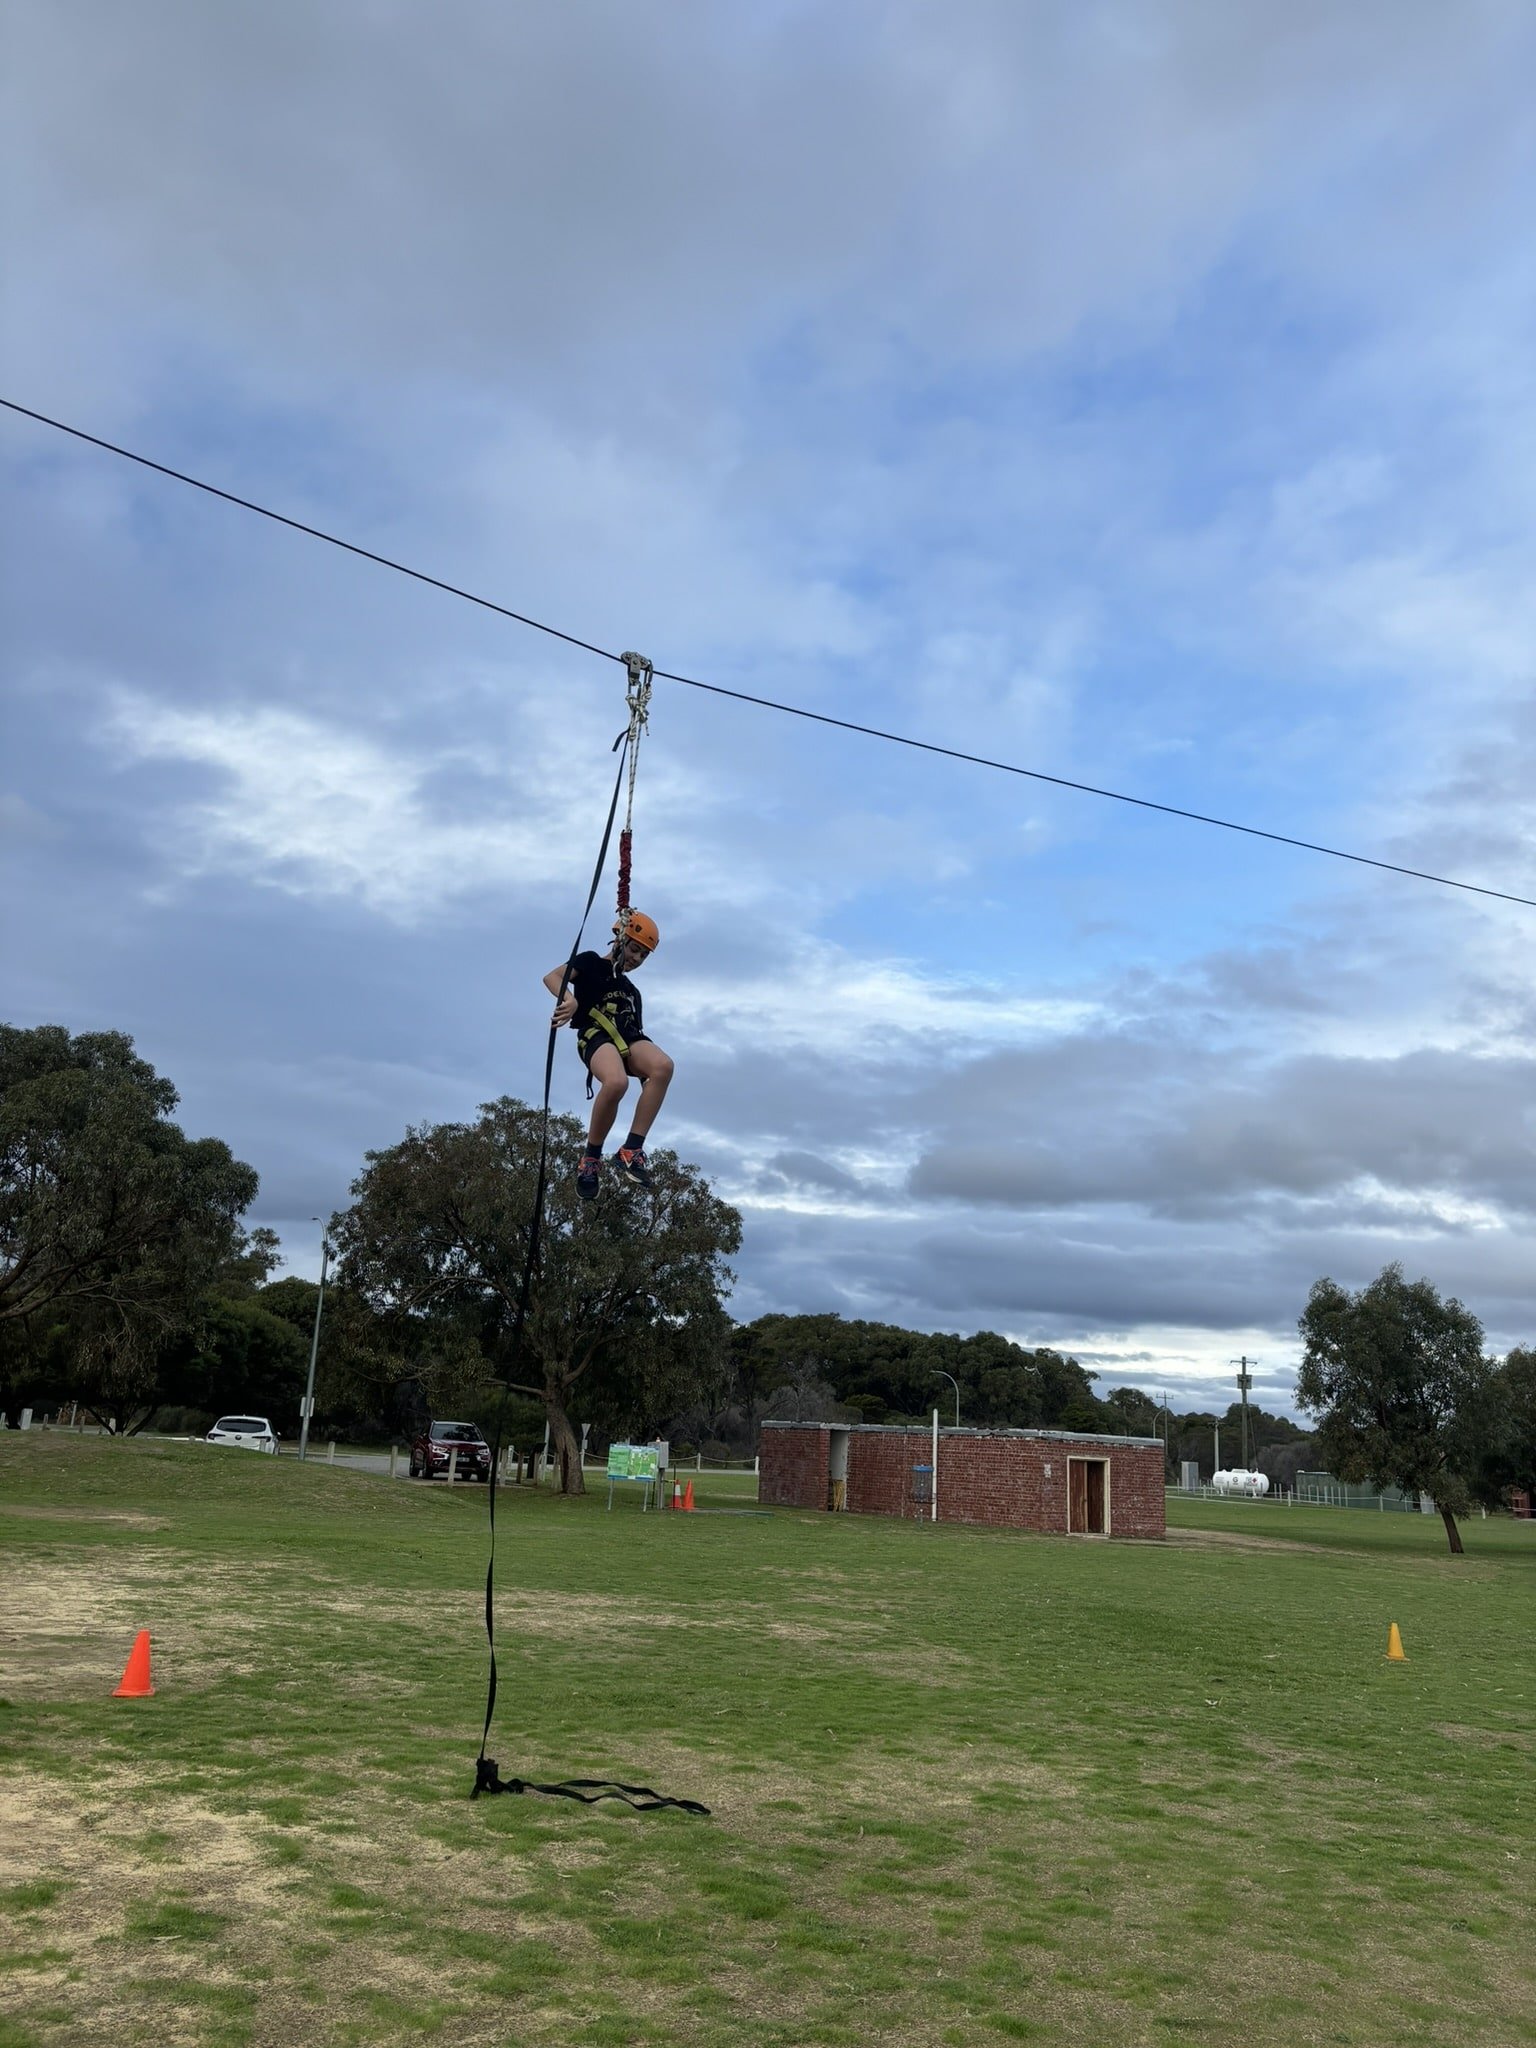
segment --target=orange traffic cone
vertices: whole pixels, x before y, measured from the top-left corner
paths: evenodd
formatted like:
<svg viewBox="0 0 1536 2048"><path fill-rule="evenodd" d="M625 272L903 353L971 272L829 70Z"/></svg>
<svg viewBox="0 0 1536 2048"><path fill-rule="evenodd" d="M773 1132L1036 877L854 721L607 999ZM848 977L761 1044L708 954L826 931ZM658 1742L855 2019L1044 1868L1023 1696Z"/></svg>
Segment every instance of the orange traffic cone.
<svg viewBox="0 0 1536 2048"><path fill-rule="evenodd" d="M155 1688L151 1681L151 1663L150 1634L148 1630L141 1630L136 1638L119 1685L113 1693L113 1697L136 1698L154 1695Z"/></svg>
<svg viewBox="0 0 1536 2048"><path fill-rule="evenodd" d="M682 1495L679 1482L674 1478L671 1502L671 1506L674 1511L681 1511L683 1504Z"/></svg>
<svg viewBox="0 0 1536 2048"><path fill-rule="evenodd" d="M1407 1661L1398 1625L1394 1620L1389 1629L1389 1642L1384 1661Z"/></svg>
<svg viewBox="0 0 1536 2048"><path fill-rule="evenodd" d="M684 1512L696 1512L694 1497L693 1484L691 1480L687 1484L683 1499L682 1505Z"/></svg>

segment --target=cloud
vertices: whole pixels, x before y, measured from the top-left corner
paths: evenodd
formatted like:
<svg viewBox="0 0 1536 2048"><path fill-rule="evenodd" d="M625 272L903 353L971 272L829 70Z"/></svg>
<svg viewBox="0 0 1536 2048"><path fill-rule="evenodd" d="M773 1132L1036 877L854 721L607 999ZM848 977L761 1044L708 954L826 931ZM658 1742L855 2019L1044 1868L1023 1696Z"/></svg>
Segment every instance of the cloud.
<svg viewBox="0 0 1536 2048"><path fill-rule="evenodd" d="M20 10L14 63L31 88L15 105L39 223L62 215L97 258L142 265L147 281L285 351L431 363L478 374L570 369L623 344L653 360L663 338L688 376L751 325L823 324L983 356L1057 344L1088 316L1151 307L1216 260L1249 211L1294 247L1297 221L1330 192L1340 241L1357 191L1389 171L1414 194L1429 147L1384 160L1377 139L1427 117L1427 145L1480 115L1485 131L1513 119L1525 29L1518 5L1472 0L1454 22L1423 0L1226 15L1198 6L1007 6L980 0L947 11L942 30L915 0L836 15L785 9L725 35L710 10L692 3L658 25L611 1L529 16L457 0L425 22L404 7L271 5L256 23L159 0L126 24L118 9L95 8L90 37L41 3ZM1378 231L1369 262L1403 261L1422 217L1406 202L1396 234ZM1478 159L1467 149L1468 201L1478 195ZM1429 224L1448 237L1471 209ZM264 115L284 109L279 149Z"/></svg>
<svg viewBox="0 0 1536 2048"><path fill-rule="evenodd" d="M1510 1112L1532 1099L1536 1061L1421 1052L1383 1059L1307 1057L1279 1060L1262 1069L1200 1051L1077 1039L1042 1054L989 1055L986 1089L960 1075L952 1096L963 1124L976 1125L980 1101L1019 1130L1018 1143L1004 1151L961 1138L929 1147L912 1171L911 1188L920 1196L957 1195L1024 1208L1066 1209L1085 1203L1138 1203L1168 1214L1206 1213L1218 1202L1246 1209L1256 1201L1308 1200L1371 1186L1401 1195L1448 1226L1469 1227L1536 1207L1536 1112ZM941 1081L927 1095L934 1105L949 1091Z"/></svg>
<svg viewBox="0 0 1536 2048"><path fill-rule="evenodd" d="M416 922L452 899L516 878L550 881L558 874L555 802L530 816L530 787L517 808L508 804L504 780L488 764L450 756L411 764L367 738L280 708L190 713L122 692L104 736L128 762L168 760L212 771L213 789L178 804L170 820L168 853L192 874L217 865L294 895L355 898L369 910L404 923Z"/></svg>
<svg viewBox="0 0 1536 2048"><path fill-rule="evenodd" d="M530 14L475 1L246 10L21 3L9 48L7 350L20 396L597 641L726 685L1077 779L1536 895L1530 235L1532 23L1520 0L1213 9L1199 0L864 5L642 17L607 0ZM664 1128L748 1214L738 1309L825 1307L1073 1345L1215 1389L1237 1350L1293 1360L1295 1313L1321 1271L1357 1283L1398 1255L1527 1337L1532 982L1527 916L660 684L638 792L635 893L665 933L643 985L653 1029L680 1061ZM540 1082L547 1002L537 977L568 946L608 799L621 679L609 665L7 420L6 779L7 961L18 1015L130 1027L185 1091L190 1120L255 1159L284 1227L335 1206L365 1147ZM581 1107L578 1068L561 1045L558 1103Z"/></svg>
<svg viewBox="0 0 1536 2048"><path fill-rule="evenodd" d="M670 998L708 1032L779 1054L795 1048L823 1059L851 1060L875 1072L908 1063L918 1054L947 1066L964 1061L975 1042L1022 1043L1084 1019L1088 1003L1029 994L1014 981L952 981L904 962L851 957L845 949L800 939L779 950L771 974L747 970L728 980L685 975L671 983Z"/></svg>
<svg viewBox="0 0 1536 2048"><path fill-rule="evenodd" d="M801 1152L785 1151L774 1155L766 1162L763 1170L765 1179L777 1177L783 1187L819 1187L837 1191L856 1192L859 1184L855 1176L829 1160Z"/></svg>

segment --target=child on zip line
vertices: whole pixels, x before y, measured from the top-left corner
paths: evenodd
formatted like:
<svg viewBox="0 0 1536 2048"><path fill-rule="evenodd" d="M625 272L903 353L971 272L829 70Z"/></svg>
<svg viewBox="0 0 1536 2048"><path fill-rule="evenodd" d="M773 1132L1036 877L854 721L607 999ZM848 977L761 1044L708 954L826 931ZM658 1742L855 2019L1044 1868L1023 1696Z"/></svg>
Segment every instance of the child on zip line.
<svg viewBox="0 0 1536 2048"><path fill-rule="evenodd" d="M543 977L545 987L559 1000L551 1022L557 1027L569 1025L578 1032L577 1049L589 1075L588 1094L595 1090L587 1144L578 1164L577 1187L580 1198L589 1202L598 1192L604 1145L632 1076L643 1084L628 1137L613 1157L615 1166L630 1181L649 1190L654 1184L644 1153L645 1140L664 1099L675 1063L644 1034L641 994L628 977L646 961L659 942L659 929L650 917L631 910L616 920L614 945L606 955L591 950L577 955L568 970L563 962Z"/></svg>

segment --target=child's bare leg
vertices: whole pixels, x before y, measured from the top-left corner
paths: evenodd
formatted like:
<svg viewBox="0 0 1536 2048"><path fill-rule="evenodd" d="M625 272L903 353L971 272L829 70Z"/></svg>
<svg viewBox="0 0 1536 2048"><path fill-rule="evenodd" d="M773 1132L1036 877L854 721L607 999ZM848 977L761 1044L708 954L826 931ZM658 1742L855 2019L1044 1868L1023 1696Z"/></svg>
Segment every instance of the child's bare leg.
<svg viewBox="0 0 1536 2048"><path fill-rule="evenodd" d="M674 1061L651 1041L642 1041L631 1046L627 1063L628 1071L642 1081L642 1089L632 1120L632 1134L642 1139L647 1135L662 1104L674 1071Z"/></svg>
<svg viewBox="0 0 1536 2048"><path fill-rule="evenodd" d="M629 1080L623 1059L616 1046L604 1044L593 1051L589 1069L597 1085L589 1127L589 1151L600 1151L613 1126Z"/></svg>

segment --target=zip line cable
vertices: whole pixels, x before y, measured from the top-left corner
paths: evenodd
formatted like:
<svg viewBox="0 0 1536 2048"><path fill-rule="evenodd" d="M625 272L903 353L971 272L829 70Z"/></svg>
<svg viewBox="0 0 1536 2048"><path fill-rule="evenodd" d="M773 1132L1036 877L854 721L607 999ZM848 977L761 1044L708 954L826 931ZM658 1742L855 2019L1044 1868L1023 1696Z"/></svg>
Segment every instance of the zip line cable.
<svg viewBox="0 0 1536 2048"><path fill-rule="evenodd" d="M1454 878L1029 768L657 668L654 677L704 692L936 756L1281 845L1470 894L1536 910L1536 899ZM622 665L625 657L492 600L0 396L0 407L233 505L602 658Z"/></svg>
<svg viewBox="0 0 1536 2048"><path fill-rule="evenodd" d="M386 556L55 419L0 396L0 406L164 476L342 550L601 657L617 662L620 657L566 632Z"/></svg>
<svg viewBox="0 0 1536 2048"><path fill-rule="evenodd" d="M1089 784L814 711L657 669L655 677L906 747L1018 777L1109 800L1414 879L1535 909L1535 899L1435 874L1272 831Z"/></svg>

